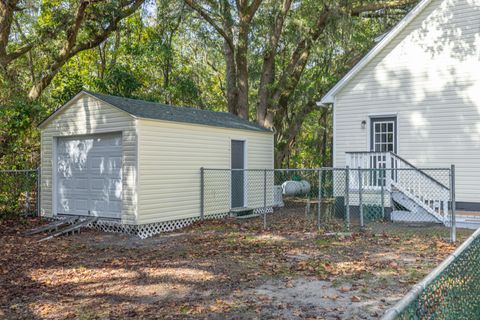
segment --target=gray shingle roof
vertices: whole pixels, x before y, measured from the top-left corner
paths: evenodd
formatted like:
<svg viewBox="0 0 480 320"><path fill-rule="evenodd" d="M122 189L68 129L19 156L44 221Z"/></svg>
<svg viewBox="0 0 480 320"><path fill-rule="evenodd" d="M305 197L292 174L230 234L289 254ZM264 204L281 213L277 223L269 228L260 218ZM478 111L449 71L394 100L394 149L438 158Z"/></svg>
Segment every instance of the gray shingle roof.
<svg viewBox="0 0 480 320"><path fill-rule="evenodd" d="M87 93L130 114L136 117L169 121L204 125L220 127L265 132L271 132L271 131L256 124L243 119L230 113L224 112L218 112L187 107L179 107L152 102L126 98L85 91Z"/></svg>

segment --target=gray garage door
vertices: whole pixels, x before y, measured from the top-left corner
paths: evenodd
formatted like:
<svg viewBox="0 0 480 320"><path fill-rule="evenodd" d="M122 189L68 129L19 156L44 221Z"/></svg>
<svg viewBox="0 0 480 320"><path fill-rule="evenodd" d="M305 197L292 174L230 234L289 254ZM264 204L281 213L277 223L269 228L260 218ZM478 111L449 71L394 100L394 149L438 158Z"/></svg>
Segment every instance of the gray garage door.
<svg viewBox="0 0 480 320"><path fill-rule="evenodd" d="M120 218L122 205L122 137L120 132L94 135L57 138L56 191L57 213L61 214L82 215L91 215L110 218Z"/></svg>

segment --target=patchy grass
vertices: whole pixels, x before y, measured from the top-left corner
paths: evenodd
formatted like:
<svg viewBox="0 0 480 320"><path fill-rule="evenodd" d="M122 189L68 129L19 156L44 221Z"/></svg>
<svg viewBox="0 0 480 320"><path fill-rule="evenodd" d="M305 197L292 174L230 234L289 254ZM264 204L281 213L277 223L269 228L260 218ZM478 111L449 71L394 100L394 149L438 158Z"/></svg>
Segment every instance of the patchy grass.
<svg viewBox="0 0 480 320"><path fill-rule="evenodd" d="M456 246L447 242L437 229L395 229L390 232L376 232L354 233L350 236L326 236L316 232L303 215L291 213L277 217L269 230L263 232L261 219L246 221L225 220L200 223L182 231L142 240L123 235L87 231L78 235L37 243L38 237L24 237L23 233L41 222L33 220L21 225L2 222L0 226L0 240L2 244L0 259L0 318L31 319L87 319L130 318L134 319L213 318L356 319L377 318L452 251ZM470 232L459 233L459 239L463 240Z"/></svg>

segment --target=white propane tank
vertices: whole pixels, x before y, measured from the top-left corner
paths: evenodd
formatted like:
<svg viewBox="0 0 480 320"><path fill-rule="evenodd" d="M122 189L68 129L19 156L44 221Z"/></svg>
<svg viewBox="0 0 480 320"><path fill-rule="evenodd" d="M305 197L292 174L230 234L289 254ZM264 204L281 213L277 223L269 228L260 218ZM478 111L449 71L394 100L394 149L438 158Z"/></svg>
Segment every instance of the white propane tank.
<svg viewBox="0 0 480 320"><path fill-rule="evenodd" d="M284 207L283 196L283 190L282 186L277 185L275 186L274 187L274 202L273 206L276 207Z"/></svg>
<svg viewBox="0 0 480 320"><path fill-rule="evenodd" d="M282 184L283 194L287 196L291 196L302 195L306 194L311 191L310 190L310 185L307 181L301 180L303 181L287 181Z"/></svg>
<svg viewBox="0 0 480 320"><path fill-rule="evenodd" d="M296 195L300 190L300 187L297 181L285 181L282 185L283 194L287 196L292 196Z"/></svg>
<svg viewBox="0 0 480 320"><path fill-rule="evenodd" d="M301 182L300 180L301 188L301 193L304 194L308 194L310 192L311 188L311 187L308 181L302 180Z"/></svg>

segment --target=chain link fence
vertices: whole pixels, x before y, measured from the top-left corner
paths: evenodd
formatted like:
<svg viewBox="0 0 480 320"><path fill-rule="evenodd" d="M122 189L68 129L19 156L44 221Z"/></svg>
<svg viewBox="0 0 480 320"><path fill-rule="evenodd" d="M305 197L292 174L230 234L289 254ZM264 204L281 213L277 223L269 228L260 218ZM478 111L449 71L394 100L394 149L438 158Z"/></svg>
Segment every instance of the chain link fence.
<svg viewBox="0 0 480 320"><path fill-rule="evenodd" d="M478 319L480 314L480 228L466 241L448 258L419 283L400 301L384 315L383 320L404 319L404 320L427 319Z"/></svg>
<svg viewBox="0 0 480 320"><path fill-rule="evenodd" d="M344 232L369 230L376 233L419 228L433 228L442 235L455 240L455 225L452 205L453 183L451 168L425 169L374 169L322 168L320 169L294 169L258 170L202 169L202 216L223 214L242 219L259 217L263 218L264 228L280 228L284 224L295 225L306 230L320 229L326 232Z"/></svg>
<svg viewBox="0 0 480 320"><path fill-rule="evenodd" d="M6 218L24 215L38 215L39 209L39 170L0 170L0 218Z"/></svg>

